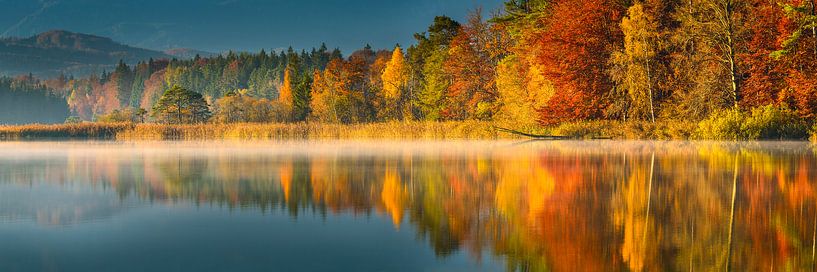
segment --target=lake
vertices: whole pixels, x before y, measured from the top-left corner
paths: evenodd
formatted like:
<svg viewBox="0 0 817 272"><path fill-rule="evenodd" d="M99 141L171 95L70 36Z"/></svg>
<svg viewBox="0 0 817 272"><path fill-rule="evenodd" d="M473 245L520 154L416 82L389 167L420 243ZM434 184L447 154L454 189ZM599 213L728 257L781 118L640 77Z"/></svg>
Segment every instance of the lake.
<svg viewBox="0 0 817 272"><path fill-rule="evenodd" d="M186 142L0 142L0 271L609 271L810 270L814 268L817 233L817 154L812 144L801 142L723 143L707 142L531 141L436 141Z"/></svg>

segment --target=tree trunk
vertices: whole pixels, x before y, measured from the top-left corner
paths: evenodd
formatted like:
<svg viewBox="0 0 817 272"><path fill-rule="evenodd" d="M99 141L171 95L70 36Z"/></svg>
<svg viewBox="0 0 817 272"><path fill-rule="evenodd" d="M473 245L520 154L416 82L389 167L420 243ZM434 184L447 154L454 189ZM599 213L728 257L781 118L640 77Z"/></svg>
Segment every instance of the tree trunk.
<svg viewBox="0 0 817 272"><path fill-rule="evenodd" d="M727 39L728 57L731 81L731 97L734 107L738 109L740 97L740 86L735 45L735 33L733 17L734 17L734 4L732 0L727 0L725 4L725 20L727 24Z"/></svg>
<svg viewBox="0 0 817 272"><path fill-rule="evenodd" d="M816 58L817 56L817 27L813 26L811 27L814 40L814 54ZM810 14L813 18L816 14L815 15L815 10L817 7L815 7L815 0L811 0L810 3L811 8L811 12Z"/></svg>
<svg viewBox="0 0 817 272"><path fill-rule="evenodd" d="M735 160L733 182L732 187L729 226L727 241L727 246L726 271L731 271L731 261L732 251L733 237L734 227L735 207L737 188L738 175L739 167L739 155L736 155Z"/></svg>
<svg viewBox="0 0 817 272"><path fill-rule="evenodd" d="M651 196L653 181L655 162L655 154L653 151L650 168L650 173L648 185L648 189L647 204L645 220L644 229L642 237L642 244L643 242L642 249L646 251L646 244L647 234L649 223L651 203Z"/></svg>
<svg viewBox="0 0 817 272"><path fill-rule="evenodd" d="M650 110L651 122L655 124L655 118L653 90L652 88L651 77L650 63L648 59L646 63L647 81L648 88L649 102Z"/></svg>

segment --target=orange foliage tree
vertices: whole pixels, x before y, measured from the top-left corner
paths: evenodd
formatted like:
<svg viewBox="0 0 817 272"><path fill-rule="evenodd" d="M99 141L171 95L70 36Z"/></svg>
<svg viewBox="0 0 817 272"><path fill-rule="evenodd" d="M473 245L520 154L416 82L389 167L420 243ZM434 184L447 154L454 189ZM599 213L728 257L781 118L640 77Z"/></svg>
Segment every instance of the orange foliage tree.
<svg viewBox="0 0 817 272"><path fill-rule="evenodd" d="M618 26L626 7L613 0L563 0L553 2L552 15L544 22L548 26L544 32L533 37L533 43L538 56L537 62L542 65L545 76L551 80L555 88L555 93L548 103L540 110L540 123L549 124L579 119L601 118L604 110L608 104L607 96L615 86L607 74L609 67L608 61L616 45L622 43L622 33Z"/></svg>

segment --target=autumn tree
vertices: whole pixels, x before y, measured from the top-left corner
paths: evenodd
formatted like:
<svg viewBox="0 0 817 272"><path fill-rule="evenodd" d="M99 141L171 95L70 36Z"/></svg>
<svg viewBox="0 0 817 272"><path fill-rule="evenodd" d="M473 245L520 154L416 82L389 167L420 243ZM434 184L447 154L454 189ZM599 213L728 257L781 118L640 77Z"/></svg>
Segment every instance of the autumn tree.
<svg viewBox="0 0 817 272"><path fill-rule="evenodd" d="M777 3L764 0L749 0L746 9L746 18L753 18L749 20L743 20L741 28L745 29L746 34L740 47L745 49L737 55L743 66L742 97L740 104L741 108L748 109L773 104L783 103L781 95L786 88L785 78L787 74L783 68L782 62L777 60L771 56L774 51L778 50L779 44L778 40L781 35L782 28L778 27L784 18L783 11Z"/></svg>
<svg viewBox="0 0 817 272"><path fill-rule="evenodd" d="M782 8L785 15L780 25L784 29L779 38L782 42L779 49L772 53L772 57L781 62L782 68L785 72L786 76L785 80L788 86L786 91L779 99L791 104L801 116L812 118L817 116L817 15L815 15L815 0L804 0L802 1L787 1L782 4Z"/></svg>
<svg viewBox="0 0 817 272"><path fill-rule="evenodd" d="M741 32L739 20L741 20L739 10L743 8L742 3L738 0L711 0L702 2L703 12L707 15L702 16L700 22L706 30L704 32L707 37L706 41L710 42L717 46L720 50L721 62L727 67L729 76L728 80L730 84L729 89L730 102L737 108L742 95L741 90L741 77L739 69L738 50L737 46L740 38Z"/></svg>
<svg viewBox="0 0 817 272"><path fill-rule="evenodd" d="M624 35L624 47L622 51L614 52L611 61L614 65L611 74L619 89L628 94L618 103L622 103L620 111L626 121L627 116L638 119L647 119L655 123L656 112L654 83L656 79L656 66L660 39L656 20L650 13L646 12L642 2L637 2L628 9L627 17L622 19L621 28Z"/></svg>
<svg viewBox="0 0 817 272"><path fill-rule="evenodd" d="M517 127L533 127L537 125L537 110L544 106L553 92L552 86L543 78L539 76L539 71L534 67L527 66L519 55L513 54L503 59L498 65L496 69L496 81L498 96L498 106L497 111L494 116L494 120L506 125Z"/></svg>
<svg viewBox="0 0 817 272"><path fill-rule="evenodd" d="M147 112L145 109L139 108L126 108L121 110L117 109L107 114L99 115L95 118L97 122L108 123L144 123Z"/></svg>
<svg viewBox="0 0 817 272"><path fill-rule="evenodd" d="M444 65L448 57L448 50L437 50L426 59L425 58L422 73L424 79L423 88L417 93L418 107L426 120L438 121L443 119L443 112L446 107L446 97L447 91L450 86L450 76L444 71Z"/></svg>
<svg viewBox="0 0 817 272"><path fill-rule="evenodd" d="M535 64L541 65L543 75L551 81L555 89L555 93L544 107L540 109L540 121L544 124L549 124L580 119L602 118L605 110L609 104L608 98L615 85L608 75L610 68L609 60L616 45L623 40L619 24L626 7L617 1L609 0L564 0L554 2L549 15L544 23L546 27L541 34L531 38L531 44L536 51Z"/></svg>
<svg viewBox="0 0 817 272"><path fill-rule="evenodd" d="M349 91L349 98L351 106L354 110L356 122L370 122L375 120L376 112L374 105L376 91L370 84L368 77L371 73L372 64L376 61L376 54L368 45L362 49L352 53L344 64L344 69L347 83L347 87Z"/></svg>
<svg viewBox="0 0 817 272"><path fill-rule="evenodd" d="M358 93L351 89L351 81L348 64L343 59L333 59L328 64L323 72L317 71L314 73L311 94L311 111L310 116L315 120L333 123L349 123L356 122L358 117L356 104L358 104L361 98Z"/></svg>
<svg viewBox="0 0 817 272"><path fill-rule="evenodd" d="M383 75L388 64L391 60L393 53L392 51L384 50L376 52L374 61L370 66L365 76L370 95L368 99L373 107L374 119L378 121L393 119L392 111L390 110L393 105L389 104L385 96L384 88Z"/></svg>
<svg viewBox="0 0 817 272"><path fill-rule="evenodd" d="M212 118L214 122L223 123L237 123L241 122L250 123L273 122L282 122L286 121L282 105L277 101L271 101L265 98L257 98L249 95L250 91L246 89L240 89L229 92L223 97L215 101L215 112Z"/></svg>
<svg viewBox="0 0 817 272"><path fill-rule="evenodd" d="M742 1L726 0L694 0L681 4L675 14L676 19L680 24L678 31L674 33L673 42L678 51L675 55L672 66L678 82L676 91L673 95L674 104L673 115L696 119L704 118L713 111L725 107L737 107L742 99L743 75L741 68L742 44L745 40L745 30L742 22L745 15L746 3Z"/></svg>
<svg viewBox="0 0 817 272"><path fill-rule="evenodd" d="M502 33L481 18L481 10L475 10L469 15L468 22L451 41L448 57L445 62L445 71L452 77L447 96L450 101L443 114L448 118L457 120L468 119L490 119L495 111L497 95L495 77L495 67L505 50L502 46Z"/></svg>
<svg viewBox="0 0 817 272"><path fill-rule="evenodd" d="M539 37L545 29L544 24L551 11L551 0L514 0L505 2L504 14L490 19L500 31L504 32L510 42L506 55L497 65L496 70L497 106L493 119L507 126L520 127L529 127L537 125L538 115L537 110L543 108L553 94L553 88L551 82L544 76L542 66L536 62L537 55L534 44L534 37Z"/></svg>
<svg viewBox="0 0 817 272"><path fill-rule="evenodd" d="M405 92L409 78L409 69L400 46L396 46L389 61L386 65L382 75L383 94L389 109L382 109L392 111L386 115L390 119L411 119L410 112L410 107L408 99L409 95Z"/></svg>
<svg viewBox="0 0 817 272"><path fill-rule="evenodd" d="M294 99L293 92L292 68L287 68L284 73L283 81L282 81L277 100L285 109L287 111L291 112L293 109L293 103Z"/></svg>

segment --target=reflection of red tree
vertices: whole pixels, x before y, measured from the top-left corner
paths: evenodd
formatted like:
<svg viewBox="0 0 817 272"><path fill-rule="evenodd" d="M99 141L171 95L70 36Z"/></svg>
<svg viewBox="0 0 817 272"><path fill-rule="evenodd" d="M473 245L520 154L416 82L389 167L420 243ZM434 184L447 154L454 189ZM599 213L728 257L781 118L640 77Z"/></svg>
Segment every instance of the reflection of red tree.
<svg viewBox="0 0 817 272"><path fill-rule="evenodd" d="M606 152L579 152L574 148L553 148L543 152L535 149L491 156L476 153L456 154L423 154L422 160L412 156L347 158L331 155L319 155L306 160L295 157L234 157L229 151L219 156L195 159L146 154L139 158L116 156L90 156L81 151L69 154L66 163L48 164L46 170L34 168L0 172L0 179L12 174L15 182L25 183L36 180L64 183L80 182L112 187L123 196L135 194L142 198L171 202L184 200L265 208L287 206L293 214L307 207L319 212L367 214L375 210L391 220L396 228L406 228L406 222L442 256L464 249L479 259L487 247L514 267L535 270L686 270L691 264L697 270L723 266L722 250L729 248L726 238L735 158L740 158L732 264L736 270L803 269L810 267L816 207L814 185L814 154L766 154L762 152L705 149L658 155L654 186L648 187L650 163L643 150L628 150L626 158ZM653 205L647 213L646 203Z"/></svg>
<svg viewBox="0 0 817 272"><path fill-rule="evenodd" d="M609 213L605 197L599 195L609 190L601 179L602 175L592 169L600 169L591 165L595 164L592 160L585 158L558 158L550 157L543 159L540 166L550 170L556 182L553 195L545 200L544 208L537 219L542 222L534 225L541 226L534 230L534 237L542 242L551 268L555 271L611 271L620 266L619 255L616 243L612 243L612 227L609 223Z"/></svg>

